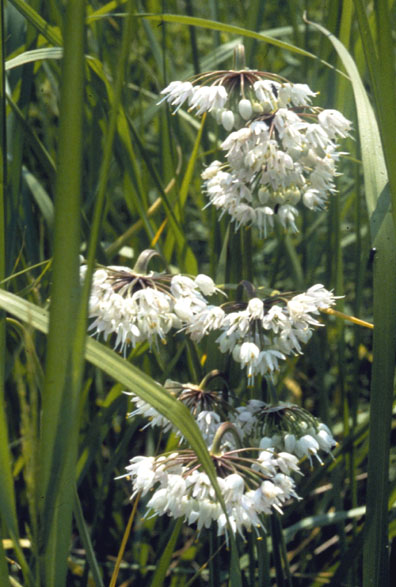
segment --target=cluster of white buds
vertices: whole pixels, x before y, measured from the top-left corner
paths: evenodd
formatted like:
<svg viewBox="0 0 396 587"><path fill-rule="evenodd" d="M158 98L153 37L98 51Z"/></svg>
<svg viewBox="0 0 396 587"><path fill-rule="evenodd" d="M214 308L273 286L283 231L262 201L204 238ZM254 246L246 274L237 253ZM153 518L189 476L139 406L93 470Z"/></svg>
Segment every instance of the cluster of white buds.
<svg viewBox="0 0 396 587"><path fill-rule="evenodd" d="M302 345L310 339L313 329L322 325L316 317L321 310L326 310L335 304L336 297L319 283L298 295L278 294L263 300L254 296L247 302L230 302L218 306L209 303L206 297L221 292L208 275L200 274L194 278L182 275L172 275L164 273L139 273L136 268L142 265L142 257L146 262L154 252L148 250L141 254L134 269L120 266L103 267L94 271L89 307L89 317L94 319L89 328L94 335L115 336L114 347L122 352L130 345L134 347L141 342L165 342L170 330L183 331L197 342L214 330L218 335L216 341L221 353L231 353L234 360L247 370L247 374L252 384L255 376L271 374L279 369L279 362L288 356L302 353ZM81 279L85 276L86 266L81 265ZM249 283L249 291L253 291L253 287Z"/></svg>
<svg viewBox="0 0 396 587"><path fill-rule="evenodd" d="M187 276L151 272L147 274L127 267L115 266L98 268L94 273L89 304L89 317L94 319L89 328L96 335L103 334L106 339L112 334L116 336L114 347L123 351L130 345L134 348L139 342L147 341L151 344L160 340L164 342L171 329L178 329L183 326L186 313L190 316L194 316L209 305L204 295L212 295L217 289L210 277L201 274L192 279ZM144 251L141 256L147 260L153 251ZM85 276L86 266L82 265L80 270L81 280ZM139 259L137 265L143 265Z"/></svg>
<svg viewBox="0 0 396 587"><path fill-rule="evenodd" d="M232 353L232 358L246 368L248 377L253 379L255 375L271 374L279 369L279 360L283 360L289 355L302 354L302 344L310 340L313 328L322 325L315 317L322 310L328 309L335 304L336 297L320 284L316 284L303 293L295 295L278 295L263 300L253 296L248 303L225 304L224 308L237 306L237 310L226 313L223 308L208 306L200 313L190 317L186 332L190 333L193 339L198 341L209 332L213 330L220 331L217 342L222 353Z"/></svg>
<svg viewBox="0 0 396 587"><path fill-rule="evenodd" d="M336 191L334 180L337 174L336 164L341 154L337 149L336 138L349 136L350 122L345 119L342 114L334 110L324 110L318 113L311 108L304 116L286 108L281 108L273 114L257 118L241 129L230 134L221 146L226 153L226 164L215 160L202 174L204 188L210 203L220 210L221 214L228 213L238 228L245 225L255 225L264 238L273 227L276 219L283 228L297 232L296 218L298 213L296 205L300 202L311 210L323 209L330 195Z"/></svg>
<svg viewBox="0 0 396 587"><path fill-rule="evenodd" d="M313 456L322 464L322 460L318 453L320 451L331 454L331 451L337 444L327 426L302 408L293 404L281 402L274 406L258 400L250 400L246 406L236 408L236 417L234 423L242 438L246 437L255 442L263 449L281 451L285 451L298 457L298 459L307 458L311 465Z"/></svg>
<svg viewBox="0 0 396 587"><path fill-rule="evenodd" d="M311 105L311 98L317 95L305 84L293 84L280 76L266 72L244 68L239 70L224 70L207 72L193 77L190 81L174 81L161 91L163 97L157 104L167 101L173 108L175 113L185 104L199 116L206 112L211 113L219 124L227 131L240 128L253 118L273 113L281 108L296 108L307 107Z"/></svg>
<svg viewBox="0 0 396 587"><path fill-rule="evenodd" d="M296 219L299 213L296 205L300 202L311 210L323 210L330 195L336 192L335 179L337 175L336 165L341 154L338 150L338 140L350 137L351 123L339 111L312 107L312 100L316 95L307 84L294 84L277 75L244 68L239 70L208 72L197 76L190 82L174 81L161 92L165 100L178 109L185 103L199 115L208 112L212 113L228 132L234 130L223 142L221 146L226 153L224 162L214 161L202 174L205 191L211 204L224 213L229 214L237 229L241 226L252 225L258 228L260 235L264 237L272 230L276 220L286 230L297 232Z"/></svg>
<svg viewBox="0 0 396 587"><path fill-rule="evenodd" d="M187 524L197 524L198 531L209 527L216 521L219 535L227 534L229 530L243 536L244 530L258 529L263 526L262 514L270 515L274 510L282 513L282 507L286 501L298 497L295 491L295 483L290 474L299 471L296 457L290 454L264 450L238 450L211 454L212 460L217 472L217 480L224 501L229 523L208 476L202 469L194 452L190 450L183 450L155 458L140 456L132 458L125 475L131 478L133 486L132 499L139 491L143 495L153 491L146 507L159 515L165 514L174 518L183 518ZM254 451L257 456L251 456Z"/></svg>

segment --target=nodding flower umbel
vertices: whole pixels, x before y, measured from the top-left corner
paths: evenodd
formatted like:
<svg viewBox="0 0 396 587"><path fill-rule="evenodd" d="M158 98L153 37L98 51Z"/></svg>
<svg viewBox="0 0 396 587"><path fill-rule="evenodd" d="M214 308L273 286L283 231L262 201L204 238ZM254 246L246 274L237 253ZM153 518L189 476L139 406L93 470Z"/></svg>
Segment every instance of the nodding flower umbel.
<svg viewBox="0 0 396 587"><path fill-rule="evenodd" d="M202 172L203 188L211 204L215 206L222 215L229 214L237 229L242 226L255 226L263 238L273 229L276 221L283 228L292 232L297 232L298 203L311 210L323 210L330 196L336 192L337 162L343 153L338 150L338 140L349 137L352 123L336 110L326 110L312 105L312 100L317 94L305 83L293 83L275 74L241 67L240 69L212 71L200 74L186 82L178 81L171 82L161 93L163 97L160 102L166 101L177 110L185 103L197 116L209 111L227 132L233 131L220 146L225 153L224 161L214 161Z"/></svg>
<svg viewBox="0 0 396 587"><path fill-rule="evenodd" d="M194 451L187 449L165 454L156 458L140 456L132 458L124 476L131 478L133 488L132 499L140 491L144 497L150 491L150 499L147 504L147 509L158 515L167 515L174 518L183 518L187 524L197 524L198 531L211 527L213 523L217 522L217 534L227 536L229 532L243 536L245 530L264 528L264 515L270 515L275 511L282 513L282 506L290 499L298 499L292 474L299 473L298 458L290 454L279 454L274 451L248 448L210 453L217 475L217 480L224 503L225 513L211 482Z"/></svg>

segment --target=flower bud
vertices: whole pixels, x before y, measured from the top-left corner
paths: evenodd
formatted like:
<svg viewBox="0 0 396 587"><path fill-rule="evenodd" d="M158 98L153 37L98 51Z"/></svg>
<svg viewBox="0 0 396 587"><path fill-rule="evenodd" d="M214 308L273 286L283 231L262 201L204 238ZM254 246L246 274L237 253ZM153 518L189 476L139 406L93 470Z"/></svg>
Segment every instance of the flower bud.
<svg viewBox="0 0 396 587"><path fill-rule="evenodd" d="M241 99L239 103L238 109L241 116L244 120L248 120L251 118L253 110L252 107L250 100L245 99Z"/></svg>

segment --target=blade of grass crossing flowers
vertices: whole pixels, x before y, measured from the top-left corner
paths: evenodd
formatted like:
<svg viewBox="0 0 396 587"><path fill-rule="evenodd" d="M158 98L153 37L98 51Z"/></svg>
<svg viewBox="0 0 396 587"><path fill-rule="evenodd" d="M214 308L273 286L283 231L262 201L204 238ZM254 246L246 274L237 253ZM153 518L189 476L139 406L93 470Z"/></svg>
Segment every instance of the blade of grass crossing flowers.
<svg viewBox="0 0 396 587"><path fill-rule="evenodd" d="M394 226L389 208L389 194L386 169L377 123L365 90L354 62L344 46L323 27L314 25L323 33L329 37L351 78L357 109L365 185L366 200L369 213L372 243L377 251L374 261L374 324L373 359L370 408L370 430L366 520L363 565L363 586L380 585L385 587L389 584L388 553L388 478L391 420L392 414L394 367L394 359L396 348L396 310L394 296L396 285L396 252Z"/></svg>
<svg viewBox="0 0 396 587"><path fill-rule="evenodd" d="M56 186L55 209L53 278L51 290L51 301L44 390L42 408L42 425L40 445L40 468L37 501L41 506L41 551L40 564L43 584L61 586L65 584L74 500L74 482L77 453L78 421L78 384L82 361L76 362L72 347L79 347L78 308L80 291L79 278L80 212L82 143L83 139L82 129L84 89L84 38L85 4L83 0L73 0L67 4L65 23L65 53L63 62L60 115L59 144L57 167L58 171Z"/></svg>
<svg viewBox="0 0 396 587"><path fill-rule="evenodd" d="M125 388L129 389L146 402L152 406L174 424L181 432L197 455L214 488L220 502L224 508L224 502L217 481L215 469L199 429L192 415L186 407L164 391L151 377L142 372L110 349L88 337L84 354L88 361L105 372ZM0 307L28 324L44 333L48 333L48 313L44 310L25 300L11 293L0 289ZM237 552L235 538L231 532L230 536L232 569L231 584L236 587L241 584L240 579L239 560Z"/></svg>

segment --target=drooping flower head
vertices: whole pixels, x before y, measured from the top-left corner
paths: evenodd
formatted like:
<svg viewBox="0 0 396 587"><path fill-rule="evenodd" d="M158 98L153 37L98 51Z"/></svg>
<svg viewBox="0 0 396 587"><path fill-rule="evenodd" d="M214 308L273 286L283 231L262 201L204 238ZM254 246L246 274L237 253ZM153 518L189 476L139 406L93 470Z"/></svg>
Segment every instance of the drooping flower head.
<svg viewBox="0 0 396 587"><path fill-rule="evenodd" d="M316 93L311 90L307 84L292 84L285 78L276 74L245 68L244 49L241 45L236 48L234 56L235 62L235 68L231 70L220 70L205 72L192 77L189 81L173 81L161 91L162 98L158 103L167 102L173 107L175 113L185 104L199 116L206 112L211 113L216 119L228 131L242 128L246 122L262 115L270 115L280 108L298 108L309 107Z"/></svg>
<svg viewBox="0 0 396 587"><path fill-rule="evenodd" d="M248 288L250 298L248 302L227 302L221 306L221 318L212 305L208 306L200 313L187 319L183 329L198 341L212 330L218 332L217 343L221 353L231 353L234 360L246 370L252 384L256 375L270 375L279 369L279 362L291 355L302 354L302 347L311 337L314 328L323 326L317 318L320 311L330 308L336 301L336 297L320 284L314 285L305 292L297 294L289 293L272 295L264 299L258 296L251 283ZM248 286L246 280L243 285ZM216 319L211 319L216 314Z"/></svg>
<svg viewBox="0 0 396 587"><path fill-rule="evenodd" d="M162 91L163 98L178 109L185 103L198 115L209 111L228 132L233 131L220 146L225 153L224 162L214 161L202 174L203 188L211 204L219 210L221 215L229 214L237 229L242 226L251 225L256 227L263 238L272 230L276 221L285 229L297 232L298 203L311 210L323 210L330 195L336 192L337 163L342 153L338 149L338 140L350 137L351 123L337 110L326 110L312 105L312 100L317 95L304 83L292 83L279 75L245 68L241 55L243 47L238 49L240 65L233 70L224 70L208 72L197 75L189 82L173 82Z"/></svg>
<svg viewBox="0 0 396 587"><path fill-rule="evenodd" d="M296 405L290 403L280 402L276 405L267 404L258 400L250 400L247 405L235 408L237 415L234 423L242 437L258 444L263 449L271 447L280 452L285 451L294 455L301 459L306 457L312 465L312 457L314 457L321 463L323 463L318 453L322 451L331 454L331 450L336 446L336 442L327 426L316 418L308 411Z"/></svg>
<svg viewBox="0 0 396 587"><path fill-rule="evenodd" d="M183 275L174 275L147 271L147 264L156 252L148 250L140 254L134 268L119 266L101 267L94 272L89 305L89 317L94 319L89 328L95 335L103 334L105 338L115 334L114 347L124 351L129 345L133 347L144 341L157 344L160 339L163 343L171 329L180 329L186 316L194 316L207 307L208 303L205 296L219 292L209 275L200 274L193 278ZM80 270L81 278L85 276L86 266L82 265Z"/></svg>
<svg viewBox="0 0 396 587"><path fill-rule="evenodd" d="M181 450L155 458L151 457L134 457L126 468L127 472L124 476L131 477L133 487L132 498L140 491L144 497L151 490L151 496L146 507L158 515L166 515L176 518L182 517L187 524L197 524L197 529L210 528L213 523L217 523L218 535L228 534L229 531L243 535L244 531L263 527L264 520L263 515L270 515L274 510L281 512L286 501L298 497L295 491L295 484L291 475L299 471L296 457L288 454L288 459L272 450L255 449L239 449L228 451L212 451L210 455L216 471L217 481L224 501L229 523L208 476L193 450ZM225 429L218 434L219 437L227 431ZM219 446L222 441L218 438Z"/></svg>

